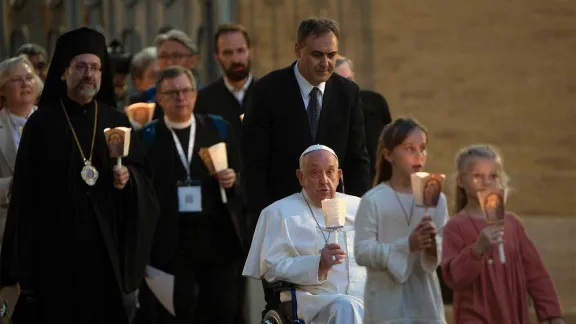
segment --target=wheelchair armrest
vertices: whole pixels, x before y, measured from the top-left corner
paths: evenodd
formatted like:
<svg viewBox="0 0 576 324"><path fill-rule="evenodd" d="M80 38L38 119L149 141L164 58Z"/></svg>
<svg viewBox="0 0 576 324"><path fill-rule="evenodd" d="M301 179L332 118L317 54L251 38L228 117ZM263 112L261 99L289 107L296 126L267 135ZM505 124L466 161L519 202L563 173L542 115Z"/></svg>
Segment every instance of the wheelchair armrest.
<svg viewBox="0 0 576 324"><path fill-rule="evenodd" d="M266 305L267 310L275 305L280 304L280 294L285 291L289 291L293 287L296 285L288 282L282 281L269 282L263 279L262 282L265 297Z"/></svg>
<svg viewBox="0 0 576 324"><path fill-rule="evenodd" d="M295 285L291 283L283 281L269 282L263 280L265 290L267 288L276 290L281 291L289 290L290 288L295 287Z"/></svg>
<svg viewBox="0 0 576 324"><path fill-rule="evenodd" d="M297 286L294 284L289 282L283 281L269 282L265 280L262 280L262 284L264 289L265 297L266 304L265 309L262 314L263 318L267 312L271 310L275 310L287 318L291 324L295 315L293 308L297 307L295 299L294 301L281 302L280 295L282 292L289 291ZM300 324L304 322L299 321Z"/></svg>

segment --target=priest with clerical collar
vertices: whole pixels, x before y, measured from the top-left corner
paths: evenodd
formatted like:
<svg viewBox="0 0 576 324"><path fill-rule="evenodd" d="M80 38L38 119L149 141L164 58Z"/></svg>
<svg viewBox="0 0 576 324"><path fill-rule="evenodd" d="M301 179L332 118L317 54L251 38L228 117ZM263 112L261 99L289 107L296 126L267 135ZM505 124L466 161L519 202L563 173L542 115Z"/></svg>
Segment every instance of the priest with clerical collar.
<svg viewBox="0 0 576 324"><path fill-rule="evenodd" d="M230 124L219 116L198 114L194 113L197 87L191 71L182 67L173 66L163 69L157 76L156 97L164 112L164 117L147 124L140 132L147 149L155 176L154 184L160 204L162 216L158 223L151 254L150 265L147 270L147 283L143 284L139 292L139 302L138 323L155 324L190 323L238 323L243 316L245 293L241 271L245 258L246 227L242 213L243 202L236 172L240 163L236 134ZM202 151L219 143L225 143L228 168L217 172L208 166ZM174 285L165 289L173 289L173 301L163 301L162 295L154 292L153 285L148 281L154 279L159 270L174 277ZM222 199L221 188L225 191L226 201Z"/></svg>
<svg viewBox="0 0 576 324"><path fill-rule="evenodd" d="M342 174L335 151L325 145L312 145L301 154L300 167L296 172L302 191L277 201L264 209L260 215L247 260L243 272L245 276L270 282L285 281L296 285L297 289L296 294L298 310L298 317L308 324L361 324L363 320L364 306L363 302L366 270L356 264L353 250L354 234L353 225L360 198L335 192ZM332 232L326 229L322 206L322 200L342 197L346 202L346 214L343 230ZM283 292L280 297L282 302L291 300L290 292Z"/></svg>
<svg viewBox="0 0 576 324"><path fill-rule="evenodd" d="M104 35L87 27L64 33L58 40L37 112L31 116L24 128L16 162L11 204L9 209L1 258L0 285L4 287L19 284L23 291L13 317L14 323L130 323L123 301L124 296L136 290L142 280L149 254L154 230L159 214L158 203L153 190L150 168L141 144L136 136L132 136L128 154L119 167L111 156L105 141L104 128L131 127L126 116L116 111L111 72Z"/></svg>

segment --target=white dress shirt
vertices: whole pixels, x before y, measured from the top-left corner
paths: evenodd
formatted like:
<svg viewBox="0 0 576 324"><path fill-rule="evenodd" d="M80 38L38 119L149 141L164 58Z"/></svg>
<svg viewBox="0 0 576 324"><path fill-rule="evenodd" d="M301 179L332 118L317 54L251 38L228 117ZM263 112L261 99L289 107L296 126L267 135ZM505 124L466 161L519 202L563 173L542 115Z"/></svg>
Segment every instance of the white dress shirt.
<svg viewBox="0 0 576 324"><path fill-rule="evenodd" d="M301 74L298 69L299 63L298 61L294 67L294 71L297 82L301 93L305 108L307 109L309 104L310 98L310 93L314 87L314 86L307 81ZM322 109L322 100L325 89L326 82L323 82L316 86L319 90L317 94L318 97L319 107L317 108Z"/></svg>
<svg viewBox="0 0 576 324"><path fill-rule="evenodd" d="M250 73L246 81L240 88L236 88L232 85L231 85L228 80L224 75L223 79L226 87L241 105L242 103L247 91L252 81L252 74Z"/></svg>

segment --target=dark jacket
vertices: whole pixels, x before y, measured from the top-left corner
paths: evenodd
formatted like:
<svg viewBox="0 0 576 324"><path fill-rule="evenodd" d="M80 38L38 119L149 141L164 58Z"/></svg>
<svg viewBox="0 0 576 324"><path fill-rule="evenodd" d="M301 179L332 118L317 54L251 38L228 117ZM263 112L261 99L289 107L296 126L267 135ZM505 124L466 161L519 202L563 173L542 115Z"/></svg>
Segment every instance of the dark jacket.
<svg viewBox="0 0 576 324"><path fill-rule="evenodd" d="M355 83L336 74L332 75L326 83L320 116L317 143L312 142L308 118L293 66L271 72L254 84L252 102L245 115L242 128L241 145L242 169L244 193L248 211L255 218L263 208L276 201L301 190L295 172L299 165L299 157L306 148L313 144L323 144L333 149L339 158L340 166L343 170L346 193L361 197L370 187L370 171L369 158L366 149L366 138L359 89Z"/></svg>

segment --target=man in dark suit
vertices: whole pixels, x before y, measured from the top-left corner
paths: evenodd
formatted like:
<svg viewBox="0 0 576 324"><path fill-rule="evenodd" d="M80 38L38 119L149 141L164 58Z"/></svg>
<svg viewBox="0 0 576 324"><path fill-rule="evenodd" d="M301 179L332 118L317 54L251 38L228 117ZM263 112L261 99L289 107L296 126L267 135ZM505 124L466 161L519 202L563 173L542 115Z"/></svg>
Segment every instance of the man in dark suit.
<svg viewBox="0 0 576 324"><path fill-rule="evenodd" d="M289 67L274 71L257 81L254 85L252 103L248 108L243 122L241 144L243 187L248 211L252 221L256 221L260 211L271 203L301 190L294 174L298 168L300 153L313 144L322 144L333 148L340 160L345 177L344 181L347 194L362 196L370 187L370 172L369 159L366 149L365 129L358 86L353 82L333 73L338 49L339 28L336 22L329 19L312 18L302 21L299 27L295 51L298 60Z"/></svg>
<svg viewBox="0 0 576 324"><path fill-rule="evenodd" d="M250 39L246 30L242 25L230 24L220 25L215 35L215 54L214 58L221 68L224 75L199 91L195 110L199 113L203 113L220 115L231 124L237 136L240 137L242 121L244 116L246 103L249 102L252 91L252 86L254 79L251 73L250 46Z"/></svg>
<svg viewBox="0 0 576 324"><path fill-rule="evenodd" d="M234 132L234 136L239 139L241 134L242 120L245 113L245 108L251 97L254 79L251 73L251 43L247 30L242 25L234 24L224 24L219 26L215 35L215 50L214 58L221 68L224 75L212 83L204 87L199 91L195 109L196 113L219 115L231 125ZM239 275L238 291L245 291L245 279ZM235 323L243 323L243 317L239 316Z"/></svg>
<svg viewBox="0 0 576 324"><path fill-rule="evenodd" d="M391 122L391 116L388 104L384 97L378 93L370 90L362 89L360 93L365 122L366 138L366 144L368 153L370 158L371 172L370 178L373 182L375 175L375 171L376 157L379 138L384 127ZM355 81L352 61L345 57L341 56L336 59L336 65L335 72L350 80ZM382 172L391 173L391 166L388 162Z"/></svg>
<svg viewBox="0 0 576 324"><path fill-rule="evenodd" d="M237 319L241 317L244 298L243 284L239 281L244 261L245 249L243 242L245 228L241 213L237 212L243 205L235 171L239 164L238 149L233 132L229 124L221 118L193 113L197 93L191 71L182 67L169 67L159 73L157 85L157 97L165 113L164 117L150 123L140 131L147 150L155 177L154 184L160 204L161 216L156 229L147 276L159 270L174 275L173 305L177 319L168 312L151 291L146 283L142 284L139 296L140 308L135 322L139 324L202 323L238 323ZM198 152L202 148L207 148L220 142L226 143L229 168L212 174ZM223 202L220 187L225 189L227 203Z"/></svg>

